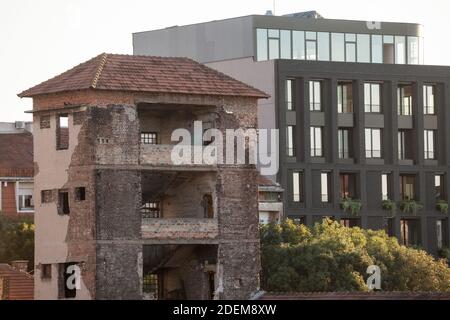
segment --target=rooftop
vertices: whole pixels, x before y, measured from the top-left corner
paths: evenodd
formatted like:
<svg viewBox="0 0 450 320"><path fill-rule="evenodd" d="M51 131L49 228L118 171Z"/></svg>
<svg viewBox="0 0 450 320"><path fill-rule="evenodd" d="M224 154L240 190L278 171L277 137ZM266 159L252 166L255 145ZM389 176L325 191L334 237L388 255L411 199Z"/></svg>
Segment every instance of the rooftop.
<svg viewBox="0 0 450 320"><path fill-rule="evenodd" d="M27 132L17 133L0 134L0 150L3 150L0 154L0 177L33 177L33 170L34 166L33 159L33 137L31 133Z"/></svg>
<svg viewBox="0 0 450 320"><path fill-rule="evenodd" d="M4 299L9 300L34 300L34 283L33 276L25 272L17 270L8 264L1 263L0 266L0 281L3 281L3 289L2 296L0 296L0 300Z"/></svg>
<svg viewBox="0 0 450 320"><path fill-rule="evenodd" d="M173 93L222 96L238 96L260 98L268 98L267 94L246 84L188 58L122 55L104 53L57 76L19 94L19 97L32 97L40 95L87 89L157 93Z"/></svg>

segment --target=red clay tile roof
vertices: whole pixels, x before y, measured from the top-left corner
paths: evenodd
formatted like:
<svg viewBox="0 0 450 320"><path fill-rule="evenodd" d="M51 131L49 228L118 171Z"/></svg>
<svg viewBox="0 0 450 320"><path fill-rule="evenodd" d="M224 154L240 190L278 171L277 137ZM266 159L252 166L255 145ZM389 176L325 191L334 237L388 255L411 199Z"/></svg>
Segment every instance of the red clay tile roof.
<svg viewBox="0 0 450 320"><path fill-rule="evenodd" d="M4 286L3 291L3 298L7 300L34 300L34 279L30 274L13 269L10 265L6 264L0 264L0 281L3 281ZM0 301L2 298L0 296Z"/></svg>
<svg viewBox="0 0 450 320"><path fill-rule="evenodd" d="M140 56L109 54L104 53L57 76L19 94L19 97L31 97L43 94L88 89L142 92L173 93L227 96L239 96L261 98L265 98L269 96L261 91L206 66L187 58Z"/></svg>
<svg viewBox="0 0 450 320"><path fill-rule="evenodd" d="M16 133L0 134L0 177L33 177L34 164L33 161L33 138L31 133L26 132L24 133Z"/></svg>

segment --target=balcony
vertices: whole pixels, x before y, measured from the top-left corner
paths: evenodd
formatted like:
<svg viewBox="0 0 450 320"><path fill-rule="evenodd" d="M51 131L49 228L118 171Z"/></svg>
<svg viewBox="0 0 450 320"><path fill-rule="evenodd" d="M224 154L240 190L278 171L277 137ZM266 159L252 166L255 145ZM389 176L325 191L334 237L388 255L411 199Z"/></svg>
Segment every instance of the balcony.
<svg viewBox="0 0 450 320"><path fill-rule="evenodd" d="M176 158L172 159L172 153L176 145L160 144L161 145L151 144L140 144L140 157L139 161L141 165L145 165L159 167L163 166L190 167L213 167L217 165L217 157L210 157L203 159L203 152L206 147L198 146L190 148L191 152L190 157L188 156L181 161Z"/></svg>
<svg viewBox="0 0 450 320"><path fill-rule="evenodd" d="M192 218L170 218L166 219L160 218L162 219L143 219L141 230L143 239L156 240L211 240L216 238L219 234L218 219Z"/></svg>
<svg viewBox="0 0 450 320"><path fill-rule="evenodd" d="M263 201L259 202L259 211L264 211L277 212L281 212L283 208L283 204L280 202L266 202Z"/></svg>

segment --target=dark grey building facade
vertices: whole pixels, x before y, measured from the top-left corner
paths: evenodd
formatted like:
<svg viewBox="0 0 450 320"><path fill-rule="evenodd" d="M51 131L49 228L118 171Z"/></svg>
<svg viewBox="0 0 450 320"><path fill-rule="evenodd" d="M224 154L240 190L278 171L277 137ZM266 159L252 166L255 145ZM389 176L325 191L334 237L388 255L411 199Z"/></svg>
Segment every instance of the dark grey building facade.
<svg viewBox="0 0 450 320"><path fill-rule="evenodd" d="M419 245L435 255L439 249L449 245L449 219L445 209L450 188L450 105L450 67L423 65L422 26L414 24L353 21L307 18L291 16L250 16L133 34L135 54L188 56L252 85L270 94L272 99L260 103L258 113L259 128L280 129L280 169L276 179L286 191L284 198L285 216L309 225L325 217L331 217L346 225L374 229L383 229L400 240L404 245ZM394 203L398 210L391 210Z"/></svg>

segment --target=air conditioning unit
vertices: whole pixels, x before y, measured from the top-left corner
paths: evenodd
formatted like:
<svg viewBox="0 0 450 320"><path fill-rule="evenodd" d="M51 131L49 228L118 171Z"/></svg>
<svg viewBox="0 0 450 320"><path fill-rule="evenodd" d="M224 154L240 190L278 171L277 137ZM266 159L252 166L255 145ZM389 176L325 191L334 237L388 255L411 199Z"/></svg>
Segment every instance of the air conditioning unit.
<svg viewBox="0 0 450 320"><path fill-rule="evenodd" d="M23 121L16 121L15 124L15 128L18 129L25 129L25 122Z"/></svg>

